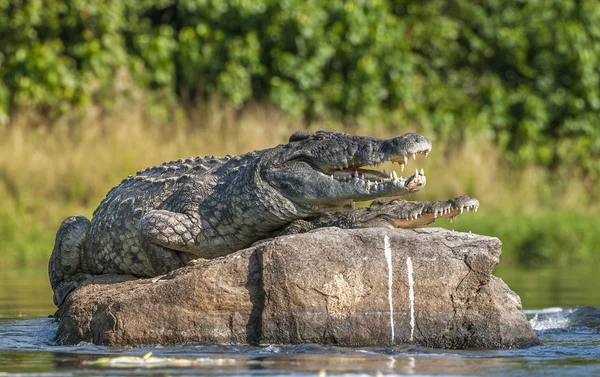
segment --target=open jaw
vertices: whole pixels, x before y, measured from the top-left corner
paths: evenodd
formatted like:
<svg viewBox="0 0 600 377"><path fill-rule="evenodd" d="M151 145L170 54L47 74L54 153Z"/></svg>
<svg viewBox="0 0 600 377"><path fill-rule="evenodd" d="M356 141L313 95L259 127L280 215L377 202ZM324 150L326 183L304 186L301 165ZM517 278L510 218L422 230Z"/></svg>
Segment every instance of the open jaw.
<svg viewBox="0 0 600 377"><path fill-rule="evenodd" d="M426 178L423 170L418 170L405 177L403 172L410 159L422 155L426 156L430 153L432 145L428 139L415 133L409 133L386 140L331 132L319 132L302 136L302 140L293 135L293 141L284 146L284 151L270 160L262 169L262 178L266 181L278 192L296 204L320 211L327 210L346 209L353 206L355 201L365 201L385 197L401 196L418 191L426 185ZM399 169L390 171L378 170L378 164L398 164Z"/></svg>
<svg viewBox="0 0 600 377"><path fill-rule="evenodd" d="M353 197L356 200L367 200L382 197L386 197L402 195L418 191L426 185L426 178L424 169L415 169L414 173L409 174L405 177L403 172L409 160L409 156L405 155L390 155L384 156L378 160L365 162L357 161L353 161L349 164L339 165L332 164L319 167L323 175L328 176L334 185L347 186L352 186L354 194ZM398 163L400 173L392 169L389 173L381 167L385 162ZM425 149L410 154L414 160L418 154L427 156L431 150Z"/></svg>
<svg viewBox="0 0 600 377"><path fill-rule="evenodd" d="M465 212L477 212L480 204L478 200L467 195L463 195L456 198L445 201L417 202L411 202L401 201L397 204L402 208L402 213L395 216L392 214L390 218L391 227L406 229L420 227L433 223L437 218L449 218L451 223L458 216ZM371 205L375 209L381 205L376 201ZM395 203L385 202L382 204L392 207ZM393 211L393 207L389 210Z"/></svg>
<svg viewBox="0 0 600 377"><path fill-rule="evenodd" d="M398 185L409 189L416 189L424 186L426 180L425 176L424 169L419 170L415 168L415 173L406 177L400 176L393 169L389 174L384 168L383 170L369 169L360 166L349 168L325 171L322 173L330 175L330 178L341 182L362 183L368 187L375 186L377 189L380 185L382 190L386 184ZM402 171L405 164L401 164ZM368 166L373 168L373 165Z"/></svg>

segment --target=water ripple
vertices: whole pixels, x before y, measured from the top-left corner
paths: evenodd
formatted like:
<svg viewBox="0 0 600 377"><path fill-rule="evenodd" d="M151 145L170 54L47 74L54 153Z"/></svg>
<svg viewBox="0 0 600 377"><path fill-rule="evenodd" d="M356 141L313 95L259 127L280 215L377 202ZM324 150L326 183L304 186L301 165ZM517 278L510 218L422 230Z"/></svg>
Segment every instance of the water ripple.
<svg viewBox="0 0 600 377"><path fill-rule="evenodd" d="M55 344L53 340L56 335L58 324L53 319L47 318L23 319L2 320L0 323L0 349L44 349Z"/></svg>
<svg viewBox="0 0 600 377"><path fill-rule="evenodd" d="M42 318L33 319L7 318L0 319L0 371L60 373L64 371L78 375L114 375L114 370L99 369L93 362L103 357L142 356L150 352L159 357L188 358L193 361L201 357L217 360L224 358L235 360L235 365L203 367L203 375L273 375L314 376L326 370L328 376L339 375L383 374L387 376L407 374L420 375L438 375L442 372L452 376L471 375L489 375L518 377L529 376L533 372L547 377L564 375L573 372L579 375L600 375L600 309L591 307L577 307L572 309L550 308L525 312L544 345L523 350L450 350L432 349L411 345L391 347L340 347L305 344L301 345L270 345L258 346L236 345L203 345L157 346L140 348L124 347L118 348L83 344L76 346L59 346L53 342L58 326L54 319ZM172 368L166 369L156 369L152 374L145 370L134 370L118 373L132 376L149 374L162 375L166 372L172 375L197 374L198 370Z"/></svg>
<svg viewBox="0 0 600 377"><path fill-rule="evenodd" d="M600 330L600 308L585 306L579 306L571 309L550 308L539 310L530 310L524 311L529 318L530 323L535 331L544 331L565 329L570 331L574 331L581 327L594 330Z"/></svg>

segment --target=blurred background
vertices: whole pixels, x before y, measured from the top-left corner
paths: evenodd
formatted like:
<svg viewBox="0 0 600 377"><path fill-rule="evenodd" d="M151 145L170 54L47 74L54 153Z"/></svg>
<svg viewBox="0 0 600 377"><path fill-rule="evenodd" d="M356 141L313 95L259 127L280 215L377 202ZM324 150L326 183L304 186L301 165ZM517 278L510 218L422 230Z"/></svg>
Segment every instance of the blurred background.
<svg viewBox="0 0 600 377"><path fill-rule="evenodd" d="M0 287L16 297L27 293L13 291L25 273L43 289L43 299L51 302L45 269L59 224L70 214L90 216L108 190L137 169L188 156L236 154L284 143L293 131L326 129L385 138L414 130L434 141L430 158L416 162L428 175L428 186L409 200L443 200L466 193L481 200L480 212L464 214L453 225L443 218L435 225L499 237L505 246L498 273L522 296L525 307L585 304L600 306L598 266L600 253L600 2L593 0L530 0L526 1L294 0L141 0L137 1L105 0L0 0L0 267L3 272L20 271L19 279Z"/></svg>

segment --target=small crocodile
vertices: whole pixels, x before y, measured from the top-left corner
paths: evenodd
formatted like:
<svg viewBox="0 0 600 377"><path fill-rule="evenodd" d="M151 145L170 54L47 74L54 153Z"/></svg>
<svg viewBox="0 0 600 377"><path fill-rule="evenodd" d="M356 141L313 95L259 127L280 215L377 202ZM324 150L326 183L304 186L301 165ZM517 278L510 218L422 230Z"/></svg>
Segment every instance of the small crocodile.
<svg viewBox="0 0 600 377"><path fill-rule="evenodd" d="M283 234L303 232L319 227L334 226L349 228L381 226L410 228L431 223L438 217L453 217L465 210L476 210L479 204L475 199L465 196L444 202L414 202L399 200L384 201L378 198L399 196L416 192L426 185L426 178L422 169L406 177L399 177L395 171L389 173L373 168L386 162L398 163L402 172L411 157L421 154L426 156L431 150L431 142L420 134L410 133L386 140L335 132L295 132L286 144L237 156L215 157L200 157L168 162L138 172L110 190L93 214L91 221L82 216L71 216L64 221L58 230L48 269L56 306L60 306L71 291L89 274L127 274L139 277L154 277L186 265L199 258L216 258L247 247L257 241ZM354 209L355 201L375 200L370 207Z"/></svg>

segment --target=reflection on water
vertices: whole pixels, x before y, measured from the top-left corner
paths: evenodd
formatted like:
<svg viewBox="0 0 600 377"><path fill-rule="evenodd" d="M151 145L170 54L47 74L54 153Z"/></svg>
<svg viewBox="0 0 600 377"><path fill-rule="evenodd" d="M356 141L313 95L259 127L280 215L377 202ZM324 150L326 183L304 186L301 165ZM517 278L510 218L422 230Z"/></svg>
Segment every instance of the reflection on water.
<svg viewBox="0 0 600 377"><path fill-rule="evenodd" d="M541 375L545 377L570 375L587 376L600 375L600 309L592 308L560 309L583 305L600 306L599 285L600 275L594 272L593 266L525 270L509 267L499 267L495 274L502 277L521 297L528 317L545 345L524 350L439 350L408 346L389 348L344 348L313 345L285 346L267 345L262 347L242 346L208 346L196 345L143 348L113 348L84 344L74 347L55 346L52 340L58 325L46 316L55 310L45 271L0 272L0 372L17 373L42 373L46 375L86 376L107 375L240 375L263 376L286 375L302 376L329 375L377 375L522 376ZM152 368L113 366L107 367L93 363L104 357L133 356L140 358L150 351L154 357L183 359L189 365L180 367L169 364Z"/></svg>
<svg viewBox="0 0 600 377"><path fill-rule="evenodd" d="M26 317L43 317L54 313L56 309L52 301L52 291L46 269L34 269L28 270L0 271L0 318L5 317L25 316Z"/></svg>
<svg viewBox="0 0 600 377"><path fill-rule="evenodd" d="M27 373L51 372L62 375L208 375L241 375L262 376L285 375L303 376L312 375L429 375L468 376L472 375L521 376L539 375L550 376L576 375L581 376L600 374L600 334L599 329L581 325L599 320L600 309L581 307L576 309L543 311L529 311L529 317L537 319L537 332L545 345L523 350L438 350L411 346L376 348L329 347L314 345L280 346L273 345L265 346L189 345L184 346L133 348L113 348L84 344L74 347L58 346L51 344L57 325L48 318L0 320L0 371ZM164 365L154 367L143 366L144 356L149 352ZM97 361L107 357L119 358L111 365L96 365ZM550 323L559 323L561 327L551 328ZM123 362L123 356L133 356ZM567 320L556 320L557 316Z"/></svg>
<svg viewBox="0 0 600 377"><path fill-rule="evenodd" d="M566 266L550 266L538 268L525 268L514 266L500 266L495 269L494 275L501 277L513 291L520 295L524 309L536 309L554 307L595 306L600 308L600 275L598 266L593 264Z"/></svg>

